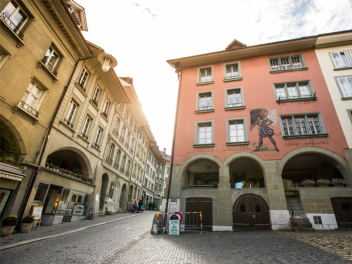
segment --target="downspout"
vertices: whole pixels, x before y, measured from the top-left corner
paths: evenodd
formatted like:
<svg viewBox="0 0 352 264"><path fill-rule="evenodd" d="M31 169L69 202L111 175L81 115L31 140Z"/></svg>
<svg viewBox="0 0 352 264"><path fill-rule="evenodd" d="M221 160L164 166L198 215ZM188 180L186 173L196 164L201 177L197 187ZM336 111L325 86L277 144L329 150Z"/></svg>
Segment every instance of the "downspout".
<svg viewBox="0 0 352 264"><path fill-rule="evenodd" d="M75 65L68 82L64 89L56 106L55 111L49 125L48 131L42 149L38 162L38 166L32 174L29 183L27 190L26 188L25 198L22 202L21 206L20 207L18 215L19 223L20 225L26 206L27 208L28 201L31 193L38 174L40 170L41 166L40 165L42 161L47 144L53 125L54 122L65 95L68 89L79 62L83 60L89 59L97 57L98 56L91 56L93 57L89 57L78 59L75 64ZM18 227L20 226L19 224Z"/></svg>
<svg viewBox="0 0 352 264"><path fill-rule="evenodd" d="M179 78L178 95L177 99L176 110L174 126L173 141L172 146L171 161L170 168L170 172L167 197L166 203L165 214L166 216L168 212L168 206L170 194L172 178L173 170L174 153L175 147L176 130L177 126L178 111L179 107L180 91L182 76L181 63L179 58L179 71L180 75ZM166 222L165 220L163 229L165 230Z"/></svg>

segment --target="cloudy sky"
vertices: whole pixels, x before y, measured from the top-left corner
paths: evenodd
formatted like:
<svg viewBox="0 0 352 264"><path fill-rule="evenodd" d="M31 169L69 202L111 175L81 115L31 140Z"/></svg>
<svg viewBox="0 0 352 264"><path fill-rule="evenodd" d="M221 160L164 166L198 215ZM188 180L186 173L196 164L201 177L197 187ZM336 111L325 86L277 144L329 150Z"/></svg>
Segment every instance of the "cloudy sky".
<svg viewBox="0 0 352 264"><path fill-rule="evenodd" d="M107 53L111 53L118 61L118 66L114 69L120 77L132 77L138 96L160 149L167 148L168 154L171 150L178 84L177 77L172 68L167 64L165 60L222 50L235 38L248 45L253 45L343 30L352 29L352 0L233 0L229 1L221 0L214 1L182 0L175 1L159 0L105 0L101 1L91 0L75 0L86 9L88 25L88 32L84 32L85 37L90 41L104 48Z"/></svg>

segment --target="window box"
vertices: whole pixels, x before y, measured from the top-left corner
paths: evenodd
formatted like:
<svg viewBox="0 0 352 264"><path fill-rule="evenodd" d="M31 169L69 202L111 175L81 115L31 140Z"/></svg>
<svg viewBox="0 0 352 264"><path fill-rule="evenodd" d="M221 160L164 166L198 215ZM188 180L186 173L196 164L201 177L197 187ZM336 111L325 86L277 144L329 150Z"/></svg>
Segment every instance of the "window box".
<svg viewBox="0 0 352 264"><path fill-rule="evenodd" d="M225 91L225 110L227 111L236 110L245 109L244 97L243 92L243 88L241 85L240 87L226 88Z"/></svg>
<svg viewBox="0 0 352 264"><path fill-rule="evenodd" d="M285 115L280 115L280 121L282 130L282 134L284 139L308 138L323 137L327 137L328 133L326 132L324 124L320 113L301 113L303 114Z"/></svg>
<svg viewBox="0 0 352 264"><path fill-rule="evenodd" d="M302 54L296 54L292 55L285 55L276 57L272 57L268 58L269 65L270 69L270 73L279 73L293 71L307 70L308 68L306 65Z"/></svg>
<svg viewBox="0 0 352 264"><path fill-rule="evenodd" d="M213 66L211 65L209 66L199 67L197 73L197 84L195 85L202 85L213 84L214 82L214 78L213 74L214 74Z"/></svg>
<svg viewBox="0 0 352 264"><path fill-rule="evenodd" d="M194 144L193 146L197 148L204 147L212 147L215 145L214 140L214 121L212 120L208 120L206 121L197 121L195 124L195 129Z"/></svg>
<svg viewBox="0 0 352 264"><path fill-rule="evenodd" d="M312 86L311 82L306 80L306 81L291 82L283 83L277 83L273 84L276 101L279 103L302 101L316 100L316 96Z"/></svg>
<svg viewBox="0 0 352 264"><path fill-rule="evenodd" d="M240 62L238 61L234 62L230 62L223 65L224 69L224 82L238 81L243 79L241 73L241 69Z"/></svg>
<svg viewBox="0 0 352 264"><path fill-rule="evenodd" d="M336 82L341 95L341 100L352 100L352 76L343 76L339 77L335 77L335 80Z"/></svg>
<svg viewBox="0 0 352 264"><path fill-rule="evenodd" d="M230 118L226 119L226 141L227 139L226 145L228 146L243 145L249 145L247 127L246 119L245 117L241 117L239 118Z"/></svg>

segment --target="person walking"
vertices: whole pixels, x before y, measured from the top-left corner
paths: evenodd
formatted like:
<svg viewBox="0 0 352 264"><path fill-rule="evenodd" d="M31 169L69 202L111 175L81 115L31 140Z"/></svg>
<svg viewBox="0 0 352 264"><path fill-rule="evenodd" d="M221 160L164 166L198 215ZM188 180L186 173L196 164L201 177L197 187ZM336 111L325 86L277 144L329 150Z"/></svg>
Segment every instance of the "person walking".
<svg viewBox="0 0 352 264"><path fill-rule="evenodd" d="M143 209L143 203L141 198L138 204L139 210L140 211L144 210Z"/></svg>
<svg viewBox="0 0 352 264"><path fill-rule="evenodd" d="M135 199L133 206L133 212L136 212L138 206L136 201Z"/></svg>

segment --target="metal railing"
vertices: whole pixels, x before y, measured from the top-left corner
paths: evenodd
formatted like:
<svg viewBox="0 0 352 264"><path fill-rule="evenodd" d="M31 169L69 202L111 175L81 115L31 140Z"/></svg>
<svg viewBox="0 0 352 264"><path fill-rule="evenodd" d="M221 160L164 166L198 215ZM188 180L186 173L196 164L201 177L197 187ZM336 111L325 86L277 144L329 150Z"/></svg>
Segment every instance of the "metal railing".
<svg viewBox="0 0 352 264"><path fill-rule="evenodd" d="M119 169L119 164L115 162L113 166L117 169Z"/></svg>
<svg viewBox="0 0 352 264"><path fill-rule="evenodd" d="M121 167L120 170L120 172L124 173L124 171L125 171L123 167Z"/></svg>
<svg viewBox="0 0 352 264"><path fill-rule="evenodd" d="M81 132L81 135L84 139L88 140L88 137L85 133Z"/></svg>
<svg viewBox="0 0 352 264"><path fill-rule="evenodd" d="M65 124L69 126L71 128L73 128L73 126L72 122L68 120L65 118L64 119Z"/></svg>
<svg viewBox="0 0 352 264"><path fill-rule="evenodd" d="M43 64L47 69L48 70L53 74L56 76L57 76L57 72L53 66L49 64L47 60L49 58L43 58L41 61Z"/></svg>
<svg viewBox="0 0 352 264"><path fill-rule="evenodd" d="M25 110L32 115L36 117L38 117L39 112L36 110L34 108L23 101L22 100L19 104L19 108L20 107Z"/></svg>
<svg viewBox="0 0 352 264"><path fill-rule="evenodd" d="M107 157L106 156L106 160L108 163L112 163L113 160L111 159L113 158Z"/></svg>
<svg viewBox="0 0 352 264"><path fill-rule="evenodd" d="M96 143L93 143L93 146L98 149L101 147Z"/></svg>
<svg viewBox="0 0 352 264"><path fill-rule="evenodd" d="M130 174L126 169L125 174L127 176L131 175Z"/></svg>
<svg viewBox="0 0 352 264"><path fill-rule="evenodd" d="M5 22L20 39L23 40L24 35L23 34L20 29L19 29L22 24L21 22L19 25L17 25L12 21L7 16L5 13L1 12L0 15L1 20Z"/></svg>

